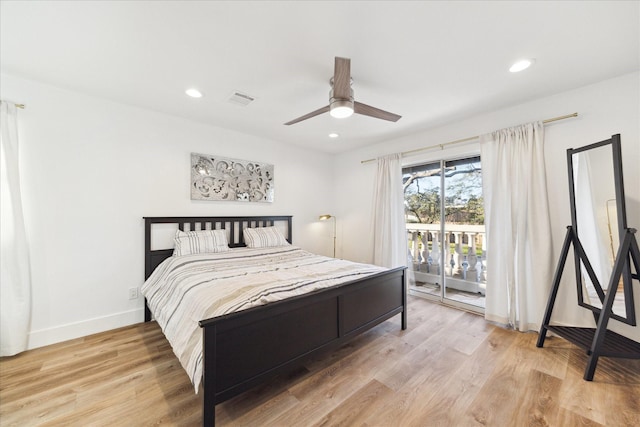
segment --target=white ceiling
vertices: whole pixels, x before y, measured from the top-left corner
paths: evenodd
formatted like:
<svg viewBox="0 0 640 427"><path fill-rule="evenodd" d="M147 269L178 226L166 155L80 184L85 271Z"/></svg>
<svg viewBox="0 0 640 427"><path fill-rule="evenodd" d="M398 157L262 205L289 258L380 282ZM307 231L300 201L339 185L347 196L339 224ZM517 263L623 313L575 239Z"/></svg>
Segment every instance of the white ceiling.
<svg viewBox="0 0 640 427"><path fill-rule="evenodd" d="M636 1L469 1L444 2L356 1L349 2L269 1L247 2L236 1L1 1L0 52L1 71L116 101L314 149L335 153L396 138L477 114L575 88L640 69L640 3ZM356 100L404 116L396 123L356 115L346 119L335 119L325 114L288 127L282 123L327 105L335 55L350 58ZM258 98L244 108L227 102L230 95L237 90ZM534 66L519 74L508 73L509 66L520 58L536 58ZM206 95L200 99L189 99L183 92L194 85ZM331 141L327 136L332 130L342 135Z"/></svg>

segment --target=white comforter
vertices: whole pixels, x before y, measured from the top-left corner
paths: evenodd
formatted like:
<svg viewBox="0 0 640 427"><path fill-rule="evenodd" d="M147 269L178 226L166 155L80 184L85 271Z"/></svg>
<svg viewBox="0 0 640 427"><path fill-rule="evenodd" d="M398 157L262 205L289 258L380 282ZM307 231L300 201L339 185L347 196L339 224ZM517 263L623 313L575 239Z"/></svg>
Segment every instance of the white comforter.
<svg viewBox="0 0 640 427"><path fill-rule="evenodd" d="M335 259L312 254L294 246L255 249L242 248L219 253L170 257L158 266L141 288L142 293L147 299L149 307L191 380L197 393L202 373L202 333L197 321L242 310L333 286L386 270L381 267Z"/></svg>

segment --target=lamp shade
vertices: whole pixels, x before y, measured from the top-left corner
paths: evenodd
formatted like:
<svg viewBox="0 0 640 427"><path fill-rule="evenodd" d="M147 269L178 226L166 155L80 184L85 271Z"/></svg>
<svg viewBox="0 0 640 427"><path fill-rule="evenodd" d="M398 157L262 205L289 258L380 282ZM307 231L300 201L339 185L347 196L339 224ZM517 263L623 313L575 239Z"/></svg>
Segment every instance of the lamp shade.
<svg viewBox="0 0 640 427"><path fill-rule="evenodd" d="M319 216L319 220L327 220L333 217L331 216L333 215L326 214L325 215L321 215Z"/></svg>

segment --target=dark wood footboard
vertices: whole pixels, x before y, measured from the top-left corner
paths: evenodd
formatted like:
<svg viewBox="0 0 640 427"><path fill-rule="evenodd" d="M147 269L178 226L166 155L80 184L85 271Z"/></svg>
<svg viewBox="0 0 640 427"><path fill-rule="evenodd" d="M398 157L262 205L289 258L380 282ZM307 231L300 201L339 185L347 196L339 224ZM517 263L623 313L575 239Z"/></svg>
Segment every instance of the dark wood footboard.
<svg viewBox="0 0 640 427"><path fill-rule="evenodd" d="M322 291L248 310L199 322L204 334L203 407L203 426L215 425L215 405L243 392L316 353L341 344L380 323L401 313L401 328L406 329L406 299L405 268L402 267Z"/></svg>

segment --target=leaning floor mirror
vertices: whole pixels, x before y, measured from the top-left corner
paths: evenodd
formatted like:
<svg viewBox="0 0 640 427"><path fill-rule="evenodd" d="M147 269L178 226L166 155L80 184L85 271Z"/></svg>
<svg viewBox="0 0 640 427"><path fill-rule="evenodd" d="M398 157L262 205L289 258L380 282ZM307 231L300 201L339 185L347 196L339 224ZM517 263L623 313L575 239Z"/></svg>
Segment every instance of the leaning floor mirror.
<svg viewBox="0 0 640 427"><path fill-rule="evenodd" d="M635 234L638 230L627 227L623 180L620 137L618 133L610 139L576 149L567 149L567 156L572 224L568 227L536 346L543 347L547 332L553 332L587 351L588 360L583 379L589 381L593 380L599 357L635 358L640 360L640 343L626 336L607 330L608 321L612 318L636 327L636 317L632 282L640 279L640 251ZM590 310L596 322L595 328L554 325L550 322L566 261L573 247L578 304Z"/></svg>
<svg viewBox="0 0 640 427"><path fill-rule="evenodd" d="M615 134L611 139L567 151L567 159L569 171L570 196L573 230L585 256L579 257L580 250L574 250L578 304L591 310L596 314L600 312L609 286L617 286L611 317L619 321L632 325L636 324L631 271L632 262L626 262L619 281L614 284L609 283L620 245L627 227L622 167L620 136Z"/></svg>

